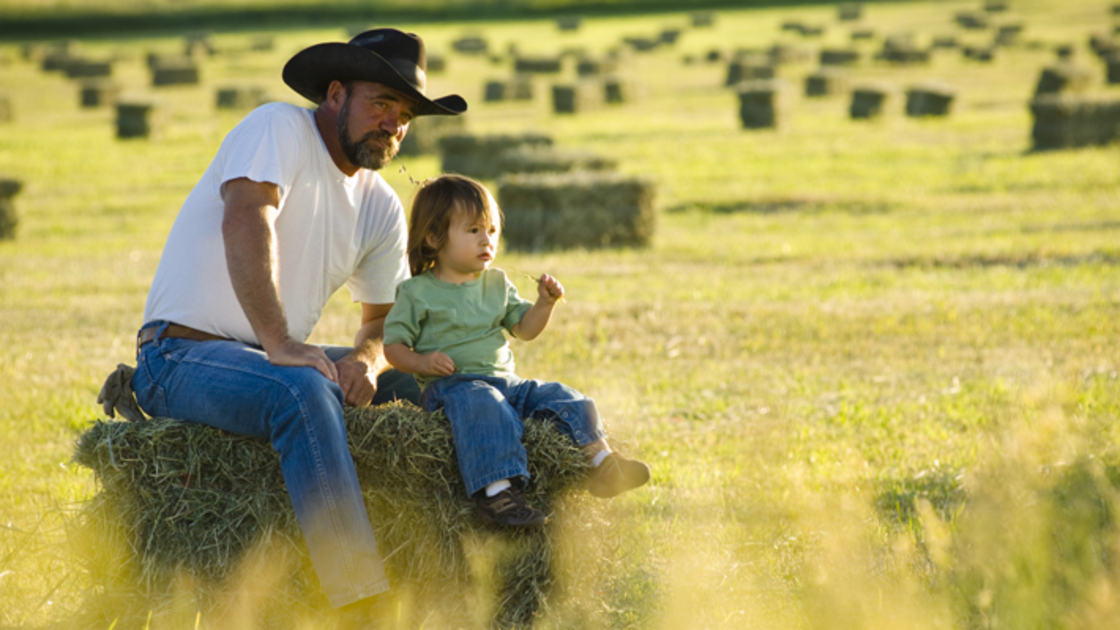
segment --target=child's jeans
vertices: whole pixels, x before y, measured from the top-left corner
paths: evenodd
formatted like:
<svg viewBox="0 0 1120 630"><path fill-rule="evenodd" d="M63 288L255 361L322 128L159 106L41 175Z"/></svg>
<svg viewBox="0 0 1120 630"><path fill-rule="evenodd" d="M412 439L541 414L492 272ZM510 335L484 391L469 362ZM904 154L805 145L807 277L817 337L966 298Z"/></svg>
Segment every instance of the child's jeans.
<svg viewBox="0 0 1120 630"><path fill-rule="evenodd" d="M528 478L527 455L522 443L523 419L539 414L550 419L580 447L604 438L605 434L594 401L562 383L520 379L515 376L507 377L457 373L431 382L421 395L421 406L430 412L442 409L451 424L459 468L469 496L490 484L507 478L519 483Z"/></svg>

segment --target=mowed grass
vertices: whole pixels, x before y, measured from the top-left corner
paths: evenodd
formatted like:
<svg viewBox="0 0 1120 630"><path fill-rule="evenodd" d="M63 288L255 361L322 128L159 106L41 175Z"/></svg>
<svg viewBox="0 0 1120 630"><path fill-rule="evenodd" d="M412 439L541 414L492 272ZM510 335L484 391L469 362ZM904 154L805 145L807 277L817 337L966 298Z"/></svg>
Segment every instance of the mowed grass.
<svg viewBox="0 0 1120 630"><path fill-rule="evenodd" d="M1051 45L1070 42L1098 78L1093 92L1120 97L1085 44L1091 31L1111 27L1106 3L1024 0L1014 4L1029 43L1004 49L993 64L967 62L956 49L938 52L929 66L895 67L868 60L880 40L858 45L868 54L852 75L899 86L937 77L960 89L952 116L945 119L907 120L898 94L883 121L851 122L845 97L805 100L799 86L812 61L781 68L790 88L788 114L778 131L742 131L734 91L723 87L724 66L702 61L708 50L765 47L782 40L810 50L847 43L849 27L836 23L833 6L720 12L713 29L687 29L687 14L587 20L577 33L560 33L552 21L457 24L393 24L423 34L431 51L448 54L449 71L430 77L430 94L461 93L472 103L467 126L480 133L545 131L562 147L592 150L618 159L621 170L657 181L659 210L657 234L649 249L501 254L498 264L561 278L568 298L544 336L515 346L522 375L564 381L596 398L615 440L653 465L653 484L611 503L612 526L630 578L606 590L592 626L657 628L1110 627L1117 611L1118 347L1120 340L1120 162L1116 146L1032 154L1027 103L1040 69L1054 61ZM279 31L272 53L228 53L204 61L202 87L150 89L142 58L149 50L176 51L179 39L139 37L81 41L91 56L119 55L114 74L130 96L158 99L163 125L152 141L116 141L110 110L79 110L76 84L22 59L15 44L1 45L0 90L11 97L17 120L0 126L0 173L23 180L18 237L0 244L0 399L0 625L41 624L66 619L92 587L64 546L71 509L97 492L89 471L68 464L73 441L101 412L94 399L102 381L118 362L130 363L148 286L177 208L241 113L214 110L214 89L241 83L259 84L279 99L300 102L279 80L279 68L293 52L318 41L347 39L339 29ZM653 35L670 26L686 27L677 46L647 54L625 53L619 72L633 90L628 103L569 116L551 115L545 77L532 104L482 102L483 82L510 74L510 61L450 54L450 41L466 33L482 33L501 54L514 43L526 54L552 54L574 46L601 55L628 35ZM975 3L868 4L863 22L883 34L909 30L924 38L950 33L977 44L991 35L957 30L951 16ZM358 312L342 293L331 300L313 340L347 344ZM823 39L801 40L778 28L793 17L831 25ZM413 178L437 174L438 157L404 158ZM383 173L408 203L413 187L393 164ZM215 33L219 48L244 48L252 33Z"/></svg>

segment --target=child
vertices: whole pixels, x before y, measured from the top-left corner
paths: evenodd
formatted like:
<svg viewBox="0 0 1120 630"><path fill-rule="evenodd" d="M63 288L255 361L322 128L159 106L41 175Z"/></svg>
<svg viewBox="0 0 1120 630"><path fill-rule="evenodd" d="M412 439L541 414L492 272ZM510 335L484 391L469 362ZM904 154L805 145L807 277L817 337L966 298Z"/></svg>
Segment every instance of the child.
<svg viewBox="0 0 1120 630"><path fill-rule="evenodd" d="M528 477L526 452L521 442L523 418L539 414L547 416L586 451L594 467L589 479L589 491L595 496L610 497L645 484L649 478L648 465L622 457L610 449L593 401L561 383L522 379L515 375L514 358L504 332L529 341L543 331L564 291L558 280L543 274L537 284L538 299L535 304L521 298L502 270L492 268L500 233L501 213L491 194L477 181L457 175L447 175L425 182L416 194L410 219L408 254L413 277L398 286L395 303L386 319L384 333L385 357L398 370L414 374L422 389L421 404L427 411L443 410L451 425L460 470L469 495L476 498L476 515L489 522L514 527L543 526L547 515L529 505L519 491Z"/></svg>

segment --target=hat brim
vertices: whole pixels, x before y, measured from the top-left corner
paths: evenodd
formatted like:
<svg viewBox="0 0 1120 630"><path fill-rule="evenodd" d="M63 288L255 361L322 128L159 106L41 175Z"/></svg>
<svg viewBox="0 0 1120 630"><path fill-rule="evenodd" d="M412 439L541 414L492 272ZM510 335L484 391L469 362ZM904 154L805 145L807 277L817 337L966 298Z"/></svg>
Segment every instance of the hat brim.
<svg viewBox="0 0 1120 630"><path fill-rule="evenodd" d="M325 100L327 89L332 81L360 80L380 83L399 91L415 100L413 116L430 115L457 115L467 111L467 102L457 94L431 99L422 93L400 74L385 58L365 48L343 43L323 43L304 49L291 58L282 70L282 77L285 83L299 94L318 104Z"/></svg>

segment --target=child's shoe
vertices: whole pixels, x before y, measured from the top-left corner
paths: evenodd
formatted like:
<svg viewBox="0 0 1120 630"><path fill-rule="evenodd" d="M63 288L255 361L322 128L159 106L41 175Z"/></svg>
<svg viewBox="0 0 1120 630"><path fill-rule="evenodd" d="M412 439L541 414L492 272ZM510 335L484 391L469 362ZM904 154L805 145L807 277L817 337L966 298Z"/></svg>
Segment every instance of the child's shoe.
<svg viewBox="0 0 1120 630"><path fill-rule="evenodd" d="M594 496L602 498L609 498L647 483L650 478L650 469L645 463L635 460L628 459L614 452L610 452L597 467L593 468L588 481L588 490Z"/></svg>
<svg viewBox="0 0 1120 630"><path fill-rule="evenodd" d="M511 527L535 527L543 525L547 522L547 516L542 512L532 507L516 489L510 487L491 497L482 496L476 500L475 513L480 519L494 524Z"/></svg>

